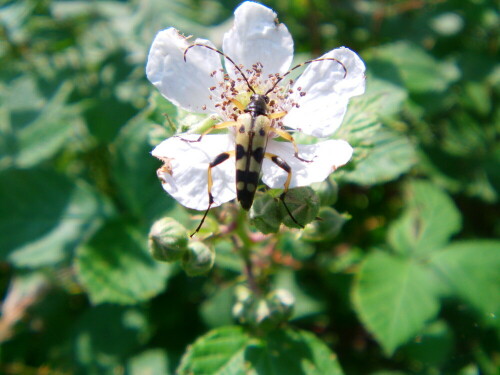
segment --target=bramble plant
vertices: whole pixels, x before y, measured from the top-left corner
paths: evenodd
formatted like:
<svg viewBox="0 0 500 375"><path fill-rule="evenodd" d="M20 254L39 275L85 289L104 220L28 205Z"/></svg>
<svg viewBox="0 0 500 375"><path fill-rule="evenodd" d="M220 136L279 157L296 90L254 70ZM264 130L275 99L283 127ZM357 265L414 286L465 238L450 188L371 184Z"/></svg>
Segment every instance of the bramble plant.
<svg viewBox="0 0 500 375"><path fill-rule="evenodd" d="M486 2L355 2L299 1L237 2L177 0L74 2L28 0L3 2L0 8L1 39L0 130L0 374L245 374L496 375L500 366L500 253L498 148L500 79L497 8Z"/></svg>

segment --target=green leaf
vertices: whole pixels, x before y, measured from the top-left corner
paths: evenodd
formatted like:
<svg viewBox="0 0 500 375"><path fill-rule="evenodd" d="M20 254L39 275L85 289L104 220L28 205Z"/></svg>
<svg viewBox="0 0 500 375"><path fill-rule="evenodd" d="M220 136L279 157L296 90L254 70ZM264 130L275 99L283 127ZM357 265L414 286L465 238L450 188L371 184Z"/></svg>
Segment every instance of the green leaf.
<svg viewBox="0 0 500 375"><path fill-rule="evenodd" d="M133 357L128 361L127 368L127 375L164 375L169 373L168 366L168 359L164 350L160 349L151 349L143 352Z"/></svg>
<svg viewBox="0 0 500 375"><path fill-rule="evenodd" d="M122 222L113 222L102 228L90 241L87 245L82 246L78 249L76 262L77 270L77 276L88 292L91 300L94 304L108 302L123 304L132 304L149 299L164 290L170 267L164 263L154 261L148 253L146 236Z"/></svg>
<svg viewBox="0 0 500 375"><path fill-rule="evenodd" d="M454 343L454 338L452 329L448 326L446 322L442 320L439 320L427 326L418 339L403 348L404 355L410 358L414 364L424 367L438 367L447 362L449 359L453 349Z"/></svg>
<svg viewBox="0 0 500 375"><path fill-rule="evenodd" d="M311 333L299 330L286 329L284 330L273 331L268 337L260 341L259 345L253 345L249 347L246 355L254 370L252 373L260 374L319 375L325 374L334 375L342 375L343 373L337 360L336 356L324 343Z"/></svg>
<svg viewBox="0 0 500 375"><path fill-rule="evenodd" d="M163 164L151 155L152 147L148 142L148 137L153 125L139 116L131 121L121 130L114 147L112 175L119 190L118 192L133 215L142 220L146 218L150 219L158 217L173 205L174 201L169 195L165 193L156 175L156 170Z"/></svg>
<svg viewBox="0 0 500 375"><path fill-rule="evenodd" d="M50 99L46 99L40 94L35 82L26 75L13 81L8 87L0 86L0 103L2 103L3 121L0 130L3 140L0 144L0 168L12 167L27 168L37 165L55 155L63 146L67 145L70 136L80 121L78 106L68 104L69 97L73 90L73 84L67 81L63 83Z"/></svg>
<svg viewBox="0 0 500 375"><path fill-rule="evenodd" d="M387 355L391 355L397 347L406 342L420 332L425 326L426 322L435 317L439 309L438 292L433 275L421 265L409 259L404 259L381 252L375 252L366 257L357 275L353 291L353 299L356 310L368 330L372 332L383 348Z"/></svg>
<svg viewBox="0 0 500 375"><path fill-rule="evenodd" d="M216 329L211 331L197 340L188 350L184 355L177 371L180 375L187 374L193 375L202 374L207 374L220 375L224 374L231 375L246 374L245 369L245 349L250 344L251 340L250 336L244 332L243 327L233 326L229 326Z"/></svg>
<svg viewBox="0 0 500 375"><path fill-rule="evenodd" d="M450 237L461 229L461 217L458 210L449 196L439 188L431 183L424 181L414 181L408 185L406 196L407 207L401 217L390 226L388 234L388 241L394 249L400 253L405 254L426 255L441 248L449 241Z"/></svg>
<svg viewBox="0 0 500 375"><path fill-rule="evenodd" d="M77 363L85 369L83 373L94 373L98 374L105 373L103 369L117 366L128 355L148 339L148 322L143 312L137 309L113 305L101 305L90 309L77 321L74 340L74 351Z"/></svg>
<svg viewBox="0 0 500 375"><path fill-rule="evenodd" d="M355 165L355 170L346 172L342 177L347 181L362 185L372 185L393 180L409 170L416 163L417 158L414 146L405 135L400 134L395 131L382 127L370 138L371 144L368 148L360 151L365 154L359 157L359 161Z"/></svg>
<svg viewBox="0 0 500 375"><path fill-rule="evenodd" d="M416 163L416 155L414 147L406 136L388 128L381 122L399 112L406 97L406 92L400 87L389 82L369 77L367 84L367 92L363 95L352 100L342 126L335 136L338 138L347 140L354 148L353 160L346 168L355 164L355 170L344 172L343 178L351 182L364 185L371 185L392 180L410 169Z"/></svg>
<svg viewBox="0 0 500 375"><path fill-rule="evenodd" d="M274 331L263 337L253 337L240 327L231 326L217 329L210 332L196 341L185 354L178 369L178 374L208 374L219 375L223 374L234 375L268 374L307 375L319 374L343 375L335 355L317 338L308 332L289 329Z"/></svg>
<svg viewBox="0 0 500 375"><path fill-rule="evenodd" d="M111 209L107 202L86 184L72 181L62 175L49 171L36 169L32 170L10 170L0 174L0 232L5 234L0 237L0 258L14 263L20 267L35 267L55 264L72 255L73 249L77 246L96 230L110 213Z"/></svg>
<svg viewBox="0 0 500 375"><path fill-rule="evenodd" d="M202 304L200 308L200 314L207 326L212 327L217 327L232 324L234 321L231 311L235 299L234 292L234 284L229 285L220 285Z"/></svg>
<svg viewBox="0 0 500 375"><path fill-rule="evenodd" d="M484 240L470 240L451 244L430 258L430 263L437 271L440 276L451 284L453 293L470 304L482 314L485 322L500 327L498 320L500 313L500 298L498 292L500 288L500 241Z"/></svg>
<svg viewBox="0 0 500 375"><path fill-rule="evenodd" d="M365 58L372 71L379 78L385 78L389 81L393 81L401 80L404 86L414 93L443 92L455 81L459 78L459 70L455 64L439 61L437 60L421 47L415 44L405 41L398 42L374 48L365 54Z"/></svg>

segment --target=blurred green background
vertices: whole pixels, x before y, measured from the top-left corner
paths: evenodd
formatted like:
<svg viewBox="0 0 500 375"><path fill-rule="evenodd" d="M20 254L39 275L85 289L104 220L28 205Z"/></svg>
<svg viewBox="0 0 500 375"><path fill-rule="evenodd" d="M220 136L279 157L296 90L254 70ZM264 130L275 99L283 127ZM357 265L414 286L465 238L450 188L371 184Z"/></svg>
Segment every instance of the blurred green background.
<svg viewBox="0 0 500 375"><path fill-rule="evenodd" d="M234 324L231 314L233 289L241 276L241 262L228 239L212 243L217 253L215 268L205 277L188 278L178 266L153 261L147 250L147 233L155 219L172 215L192 229L198 221L162 191L155 172L160 163L149 155L153 146L172 133L164 114L177 122L186 120L146 81L144 69L148 51L156 31L173 26L185 34L210 39L220 47L223 34L231 25L237 1L184 0L110 1L32 1L1 1L0 14L0 289L3 301L0 318L0 374L173 374L187 346L211 329ZM294 232L283 229L255 251L276 254L266 264L272 286L288 288L297 298L291 325L313 333L335 353L346 374L461 374L497 374L500 363L499 339L500 287L500 105L499 2L482 0L378 1L276 0L262 2L275 10L294 38L297 61L315 57L342 44L358 52L367 64L367 94L353 100L338 138L348 139L356 150L354 161L328 181L339 190L322 204L338 226L331 232ZM208 218L206 225L217 225L216 219Z"/></svg>

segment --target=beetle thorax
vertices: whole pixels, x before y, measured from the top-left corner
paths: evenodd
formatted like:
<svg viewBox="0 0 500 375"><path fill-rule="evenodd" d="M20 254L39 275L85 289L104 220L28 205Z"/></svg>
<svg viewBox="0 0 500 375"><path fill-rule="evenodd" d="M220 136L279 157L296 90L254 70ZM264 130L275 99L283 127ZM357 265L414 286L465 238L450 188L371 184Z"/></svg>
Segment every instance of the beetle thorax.
<svg viewBox="0 0 500 375"><path fill-rule="evenodd" d="M266 95L254 94L250 97L250 101L245 110L245 112L249 113L254 117L256 117L260 115L266 115L267 113L267 106L269 102L269 97Z"/></svg>

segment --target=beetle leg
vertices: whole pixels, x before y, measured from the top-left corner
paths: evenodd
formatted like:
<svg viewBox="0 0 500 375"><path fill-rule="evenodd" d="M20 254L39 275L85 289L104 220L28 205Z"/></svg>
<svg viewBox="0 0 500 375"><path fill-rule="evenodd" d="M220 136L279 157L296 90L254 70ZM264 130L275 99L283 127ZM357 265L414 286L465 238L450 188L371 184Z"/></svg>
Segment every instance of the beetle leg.
<svg viewBox="0 0 500 375"><path fill-rule="evenodd" d="M284 199L286 194L288 191L292 176L292 172L291 168L283 159L276 155L271 153L265 152L265 158L269 159L278 166L286 172L287 172L287 178L284 184L284 190L282 194L281 194L279 198L282 202L287 212L293 221L302 228L305 227L297 221L292 214L286 203Z"/></svg>
<svg viewBox="0 0 500 375"><path fill-rule="evenodd" d="M301 161L309 163L313 161L311 160L307 160L300 157L299 154L298 147L292 135L284 130L270 126L269 127L268 132L273 132L277 134L279 136L292 143L294 150L295 151L294 156Z"/></svg>
<svg viewBox="0 0 500 375"><path fill-rule="evenodd" d="M193 237L201 228L203 224L210 209L214 202L213 196L211 192L212 186L213 186L212 169L213 168L227 160L231 157L235 156L235 151L228 151L218 155L213 161L209 164L207 172L208 190L209 204L198 226L194 232L189 237Z"/></svg>
<svg viewBox="0 0 500 375"><path fill-rule="evenodd" d="M245 107L241 102L235 99L231 99L231 102L242 112L244 112L246 108Z"/></svg>
<svg viewBox="0 0 500 375"><path fill-rule="evenodd" d="M201 134L200 135L198 139L194 140L190 140L182 138L181 139L186 142L200 142L203 136L204 136L214 130L219 129L223 129L231 127L238 125L238 122L234 121L229 121L225 122L222 122L217 124L210 127Z"/></svg>
<svg viewBox="0 0 500 375"><path fill-rule="evenodd" d="M282 112L275 112L268 115L269 118L272 119L277 119L285 116L288 112L284 112L284 111Z"/></svg>

